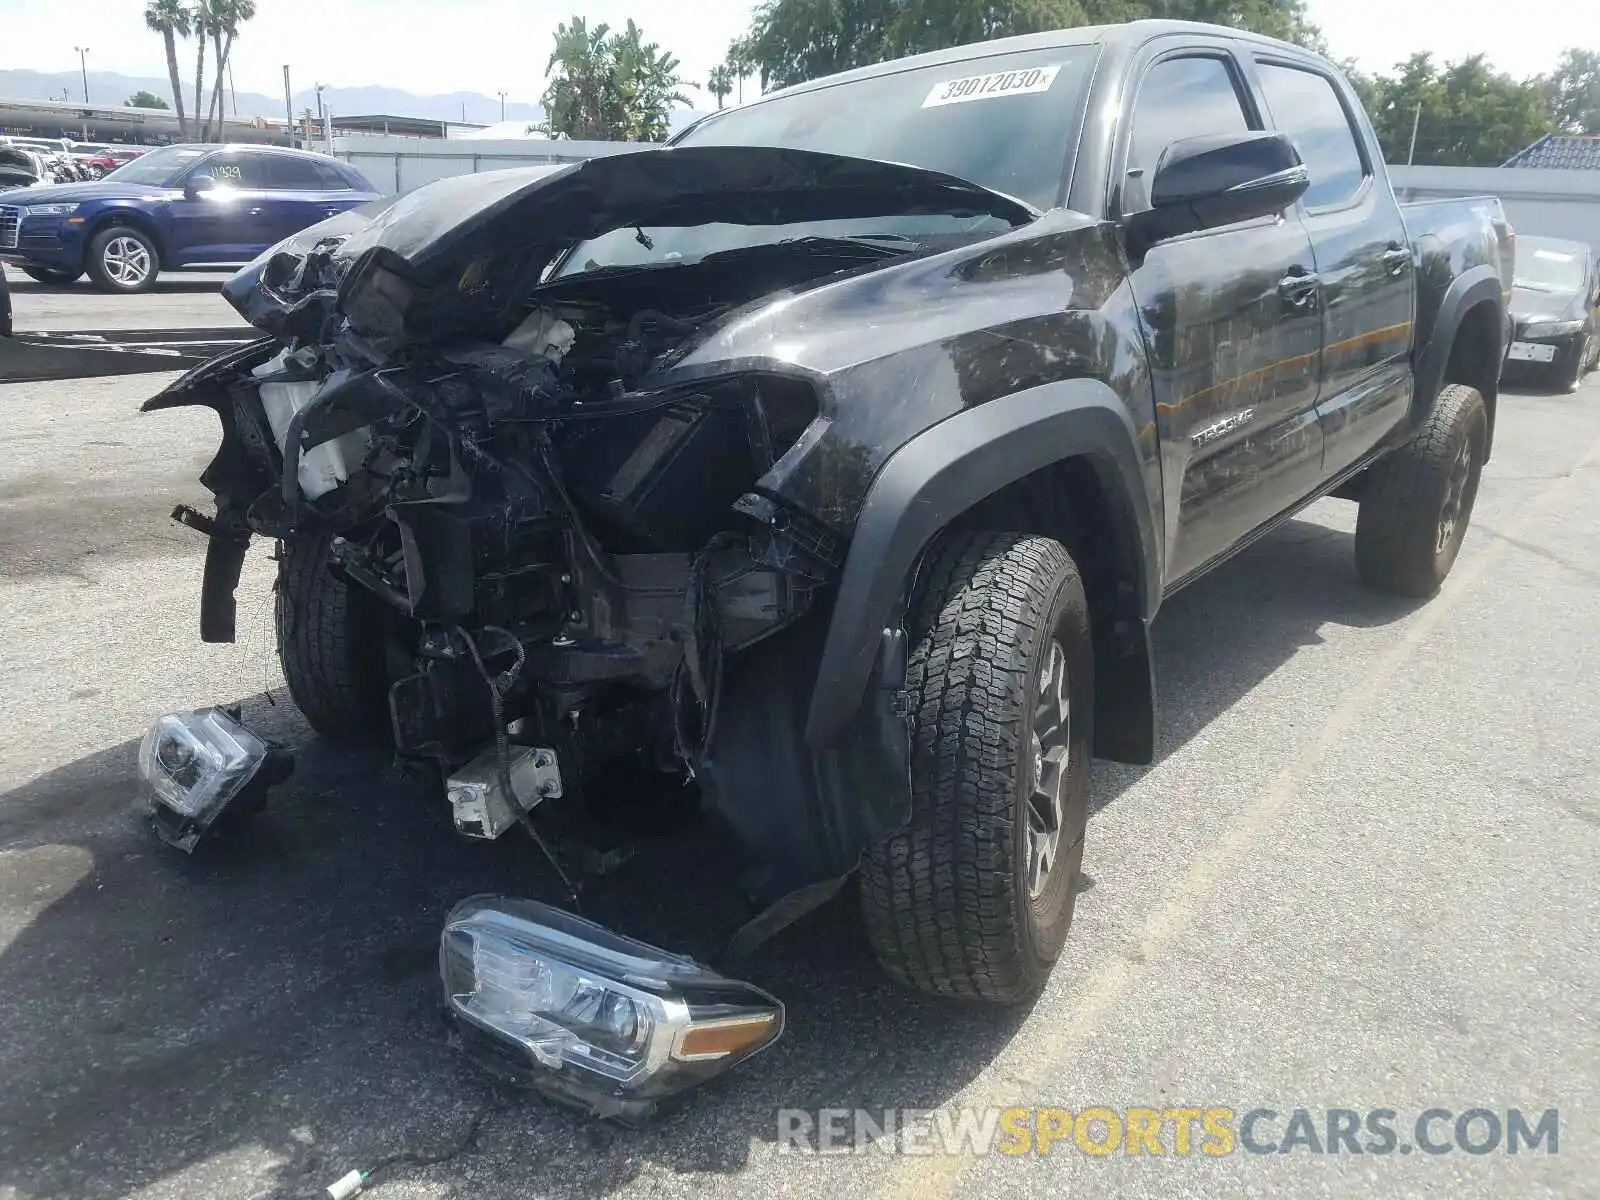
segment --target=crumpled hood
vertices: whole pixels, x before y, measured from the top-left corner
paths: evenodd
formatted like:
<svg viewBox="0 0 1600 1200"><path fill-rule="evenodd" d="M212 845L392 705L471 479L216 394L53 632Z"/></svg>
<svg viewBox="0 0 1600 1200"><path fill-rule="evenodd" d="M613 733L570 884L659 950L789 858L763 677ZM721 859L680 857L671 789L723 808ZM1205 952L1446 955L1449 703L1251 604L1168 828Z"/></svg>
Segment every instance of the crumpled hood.
<svg viewBox="0 0 1600 1200"><path fill-rule="evenodd" d="M122 200L165 199L170 193L165 189L147 185L136 186L102 182L82 182L71 184L29 187L26 191L26 203L30 205L56 204L74 202L80 203L95 200ZM22 198L13 194L7 202L16 203Z"/></svg>
<svg viewBox="0 0 1600 1200"><path fill-rule="evenodd" d="M279 334L285 309L296 303L297 265L320 244L327 259L321 275L338 280L337 309L368 332L400 337L416 294L448 284L466 287L464 272L475 263L513 250L546 265L575 243L630 226L692 226L716 222L771 225L925 212L996 216L1020 225L1039 215L1022 201L942 173L905 165L806 151L764 147L694 146L632 152L566 165L526 168L455 177L432 183L403 196L378 201L311 227L271 249L228 281L222 293L252 324Z"/></svg>

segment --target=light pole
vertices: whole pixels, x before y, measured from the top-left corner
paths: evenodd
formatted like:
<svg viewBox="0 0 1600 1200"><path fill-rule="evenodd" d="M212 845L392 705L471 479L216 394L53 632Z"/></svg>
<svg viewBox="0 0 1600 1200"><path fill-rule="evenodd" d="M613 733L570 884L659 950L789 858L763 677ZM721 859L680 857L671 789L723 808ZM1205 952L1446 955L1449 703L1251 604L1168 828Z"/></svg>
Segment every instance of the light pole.
<svg viewBox="0 0 1600 1200"><path fill-rule="evenodd" d="M82 79L85 105L89 104L89 95L86 72L86 56L90 49L89 47L75 47L75 51L79 53L80 57L80 68Z"/></svg>
<svg viewBox="0 0 1600 1200"><path fill-rule="evenodd" d="M506 102L507 92L503 90L498 92L499 100L500 98L501 118L502 124L506 119Z"/></svg>

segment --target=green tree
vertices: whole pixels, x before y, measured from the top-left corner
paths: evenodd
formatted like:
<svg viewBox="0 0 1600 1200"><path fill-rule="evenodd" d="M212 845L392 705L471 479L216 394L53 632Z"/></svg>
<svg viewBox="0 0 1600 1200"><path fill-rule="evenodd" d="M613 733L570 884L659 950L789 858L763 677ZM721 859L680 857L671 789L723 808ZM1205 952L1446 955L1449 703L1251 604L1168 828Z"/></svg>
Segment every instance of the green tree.
<svg viewBox="0 0 1600 1200"><path fill-rule="evenodd" d="M729 63L738 79L741 64L760 76L763 86L782 86L897 57L1006 36L1081 25L1149 18L1198 20L1249 29L1320 48L1321 36L1307 16L1305 0L764 0L755 9L749 31L730 48Z"/></svg>
<svg viewBox="0 0 1600 1200"><path fill-rule="evenodd" d="M1481 54L1441 67L1424 51L1399 64L1395 74L1367 80L1363 96L1388 162L1407 163L1415 130L1415 162L1420 165L1496 166L1556 127L1543 79L1519 82L1489 66Z"/></svg>
<svg viewBox="0 0 1600 1200"><path fill-rule="evenodd" d="M1565 51L1556 70L1544 80L1546 98L1560 129L1566 133L1594 135L1600 134L1600 52L1574 48Z"/></svg>
<svg viewBox="0 0 1600 1200"><path fill-rule="evenodd" d="M1157 18L1191 20L1243 29L1297 43L1321 51L1324 47L1320 32L1310 20L1305 0L1136 0L1135 4L1090 5L1101 10L1135 8L1143 10L1139 15ZM1094 15L1095 20L1119 20L1127 17L1103 11Z"/></svg>
<svg viewBox="0 0 1600 1200"><path fill-rule="evenodd" d="M176 47L176 39L188 37L190 30L190 13L182 0L150 0L144 12L145 23L150 30L162 35L181 139L188 140L188 127L184 110Z"/></svg>
<svg viewBox="0 0 1600 1200"><path fill-rule="evenodd" d="M678 59L652 42L646 42L640 29L631 19L624 30L614 34L605 23L589 28L584 18L576 16L557 27L553 51L545 72L551 78L542 100L547 114L546 128L553 134L576 139L658 141L668 136L672 106L687 103Z"/></svg>
<svg viewBox="0 0 1600 1200"><path fill-rule="evenodd" d="M733 92L735 84L733 69L729 64L723 63L713 68L710 72L705 88L716 100L718 109L721 110L725 104L726 97Z"/></svg>
<svg viewBox="0 0 1600 1200"><path fill-rule="evenodd" d="M140 89L125 101L125 106L150 109L169 109L170 107L164 99L149 91Z"/></svg>

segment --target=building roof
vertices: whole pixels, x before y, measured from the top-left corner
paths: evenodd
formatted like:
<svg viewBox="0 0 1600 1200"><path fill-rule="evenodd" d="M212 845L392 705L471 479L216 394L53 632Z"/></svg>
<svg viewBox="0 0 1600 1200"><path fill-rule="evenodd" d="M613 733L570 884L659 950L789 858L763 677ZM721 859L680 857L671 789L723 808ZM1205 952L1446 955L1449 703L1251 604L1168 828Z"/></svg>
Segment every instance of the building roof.
<svg viewBox="0 0 1600 1200"><path fill-rule="evenodd" d="M482 125L460 122L386 114L360 115L344 115L335 113L332 118L335 132L384 134L438 138L446 137L448 129L479 129Z"/></svg>
<svg viewBox="0 0 1600 1200"><path fill-rule="evenodd" d="M1544 137L1510 158L1502 166L1509 168L1545 168L1583 170L1600 170L1600 135L1578 136L1552 134Z"/></svg>

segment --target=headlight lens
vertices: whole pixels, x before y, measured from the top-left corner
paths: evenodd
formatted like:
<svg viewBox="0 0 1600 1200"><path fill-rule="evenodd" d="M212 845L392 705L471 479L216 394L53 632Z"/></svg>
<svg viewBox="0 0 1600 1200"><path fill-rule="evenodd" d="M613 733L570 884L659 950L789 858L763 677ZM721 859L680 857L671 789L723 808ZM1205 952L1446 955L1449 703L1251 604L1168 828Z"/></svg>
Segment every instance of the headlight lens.
<svg viewBox="0 0 1600 1200"><path fill-rule="evenodd" d="M273 748L222 710L214 708L163 716L148 730L139 750L139 770L143 784L138 805L153 818L159 834L167 841L189 852L225 808L255 783L264 787L287 776L287 753ZM272 760L274 767L263 773L262 766Z"/></svg>
<svg viewBox="0 0 1600 1200"><path fill-rule="evenodd" d="M26 206L23 215L30 216L64 216L72 214L80 207L78 203L61 203Z"/></svg>
<svg viewBox="0 0 1600 1200"><path fill-rule="evenodd" d="M1531 322L1523 328L1521 336L1528 338L1540 338L1561 336L1577 332L1581 329L1584 322L1581 318L1566 320L1551 320Z"/></svg>
<svg viewBox="0 0 1600 1200"><path fill-rule="evenodd" d="M651 947L557 908L514 898L479 896L460 902L448 917L441 940L440 967L446 999L468 1051L493 1070L598 1115L628 1120L644 1118L661 1099L710 1078L775 1041L783 1031L782 1003L752 985L724 978L688 958Z"/></svg>

